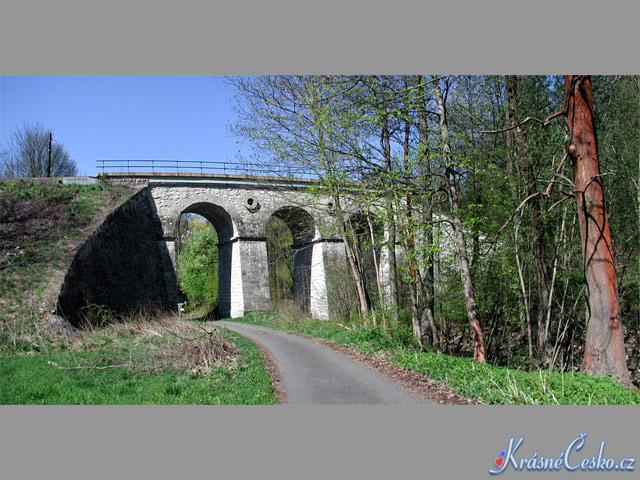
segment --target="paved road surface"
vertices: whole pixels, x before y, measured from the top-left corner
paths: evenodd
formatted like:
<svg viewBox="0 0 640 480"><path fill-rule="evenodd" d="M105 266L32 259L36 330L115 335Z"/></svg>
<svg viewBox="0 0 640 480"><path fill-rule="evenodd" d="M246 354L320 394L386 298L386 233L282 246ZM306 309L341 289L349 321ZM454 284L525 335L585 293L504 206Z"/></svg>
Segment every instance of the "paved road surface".
<svg viewBox="0 0 640 480"><path fill-rule="evenodd" d="M323 346L302 337L278 330L250 325L221 321L215 323L234 331L259 343L270 352L278 364L283 385L286 392L288 404L427 404L427 401L388 380L363 364L349 359Z"/></svg>

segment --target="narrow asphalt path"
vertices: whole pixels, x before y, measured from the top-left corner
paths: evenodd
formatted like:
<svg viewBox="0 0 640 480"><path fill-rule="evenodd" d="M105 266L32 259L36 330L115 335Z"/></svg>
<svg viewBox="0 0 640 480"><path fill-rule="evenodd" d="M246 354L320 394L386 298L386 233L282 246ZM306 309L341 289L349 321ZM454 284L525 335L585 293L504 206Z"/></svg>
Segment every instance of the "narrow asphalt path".
<svg viewBox="0 0 640 480"><path fill-rule="evenodd" d="M268 328L231 322L220 321L215 324L227 328L257 342L269 351L278 364L283 385L287 395L287 404L428 404L423 398L402 388L361 363L349 359L323 346L296 335Z"/></svg>

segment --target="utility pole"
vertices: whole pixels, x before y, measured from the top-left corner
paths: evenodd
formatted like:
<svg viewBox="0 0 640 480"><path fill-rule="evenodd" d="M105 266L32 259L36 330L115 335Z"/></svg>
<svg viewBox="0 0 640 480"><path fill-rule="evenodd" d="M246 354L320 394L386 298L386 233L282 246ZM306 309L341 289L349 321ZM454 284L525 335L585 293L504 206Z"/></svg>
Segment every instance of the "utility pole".
<svg viewBox="0 0 640 480"><path fill-rule="evenodd" d="M49 137L49 143L48 156L47 175L49 177L51 177L51 165L52 145L52 132L50 132Z"/></svg>

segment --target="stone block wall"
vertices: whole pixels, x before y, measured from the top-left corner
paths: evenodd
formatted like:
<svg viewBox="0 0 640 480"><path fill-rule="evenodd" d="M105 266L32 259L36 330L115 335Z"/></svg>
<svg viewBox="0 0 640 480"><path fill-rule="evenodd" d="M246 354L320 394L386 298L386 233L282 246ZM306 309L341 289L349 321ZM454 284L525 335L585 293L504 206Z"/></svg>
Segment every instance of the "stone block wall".
<svg viewBox="0 0 640 480"><path fill-rule="evenodd" d="M354 289L352 277L348 267L344 243L337 241L326 241L321 243L322 254L322 261L324 265L324 285L313 283L313 276L312 279L312 308L314 305L314 296L316 299L316 308L320 318L327 318L337 316L340 312L337 310L342 299L349 296L349 291ZM320 316L321 312L324 316Z"/></svg>
<svg viewBox="0 0 640 480"><path fill-rule="evenodd" d="M99 305L119 314L126 314L138 308L154 308L158 309L175 308L177 300L177 282L171 266L171 261L158 217L154 213L148 189L143 189L111 213L97 230L78 251L64 280L57 303L56 311L76 325L82 322L85 315L84 308L88 305Z"/></svg>
<svg viewBox="0 0 640 480"><path fill-rule="evenodd" d="M255 311L267 311L271 310L270 290L269 281L266 239L241 239L237 241L238 246L237 250L239 257L237 260L241 265L242 288L244 313Z"/></svg>

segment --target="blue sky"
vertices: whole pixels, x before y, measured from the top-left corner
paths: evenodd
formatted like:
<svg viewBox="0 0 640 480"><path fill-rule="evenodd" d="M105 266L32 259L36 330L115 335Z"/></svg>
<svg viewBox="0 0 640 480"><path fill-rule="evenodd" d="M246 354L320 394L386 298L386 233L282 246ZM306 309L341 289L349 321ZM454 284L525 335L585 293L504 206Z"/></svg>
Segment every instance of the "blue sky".
<svg viewBox="0 0 640 480"><path fill-rule="evenodd" d="M235 161L238 151L248 152L248 147L238 144L228 131L228 126L235 118L231 108L234 89L217 76L1 76L0 81L0 140L5 147L16 128L37 122L53 132L54 141L62 143L77 164L79 175L93 175L97 174L96 161L104 159L146 159Z"/></svg>

